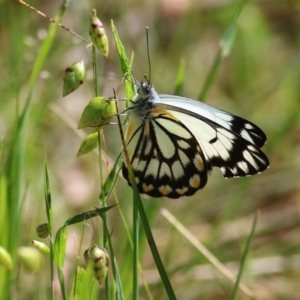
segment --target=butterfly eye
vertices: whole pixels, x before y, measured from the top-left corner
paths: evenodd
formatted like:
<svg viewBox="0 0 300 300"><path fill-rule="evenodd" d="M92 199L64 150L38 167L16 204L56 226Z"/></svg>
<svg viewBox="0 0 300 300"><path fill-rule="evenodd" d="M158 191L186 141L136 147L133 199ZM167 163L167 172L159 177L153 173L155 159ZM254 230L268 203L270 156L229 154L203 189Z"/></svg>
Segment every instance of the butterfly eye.
<svg viewBox="0 0 300 300"><path fill-rule="evenodd" d="M137 90L137 94L141 96L144 99L148 98L150 94L151 90L151 86L150 85L146 83L142 83L138 88Z"/></svg>

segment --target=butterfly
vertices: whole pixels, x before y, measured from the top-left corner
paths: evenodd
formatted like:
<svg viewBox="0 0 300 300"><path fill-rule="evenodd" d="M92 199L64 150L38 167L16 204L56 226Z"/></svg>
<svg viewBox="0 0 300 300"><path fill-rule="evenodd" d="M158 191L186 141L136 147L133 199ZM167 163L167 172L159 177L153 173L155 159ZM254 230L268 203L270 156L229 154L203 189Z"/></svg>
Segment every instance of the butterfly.
<svg viewBox="0 0 300 300"><path fill-rule="evenodd" d="M266 141L266 135L258 126L242 118L225 111L192 99L172 95L158 94L149 82L137 83L137 92L128 109L128 126L125 138L126 146L139 192L154 197L178 198L184 196L190 196L206 185L209 174L213 167L218 167L225 178L249 176L263 172L269 165L268 158L260 149ZM122 173L130 186L128 167L124 158Z"/></svg>

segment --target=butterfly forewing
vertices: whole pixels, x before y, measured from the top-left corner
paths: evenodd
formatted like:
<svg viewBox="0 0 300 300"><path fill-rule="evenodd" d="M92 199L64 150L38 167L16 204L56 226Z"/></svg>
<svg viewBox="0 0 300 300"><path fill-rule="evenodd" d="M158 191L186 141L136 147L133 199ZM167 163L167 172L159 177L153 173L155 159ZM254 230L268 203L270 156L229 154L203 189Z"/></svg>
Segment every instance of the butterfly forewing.
<svg viewBox="0 0 300 300"><path fill-rule="evenodd" d="M265 144L266 140L266 136L264 132L257 126L251 122L228 112L222 110L206 104L202 102L182 97L164 94L159 94L159 103L169 105L167 106L172 106L172 110L180 110L182 109L189 114L198 117L202 118L202 120L210 120L215 123L233 132L252 143L257 147L261 148Z"/></svg>
<svg viewBox="0 0 300 300"><path fill-rule="evenodd" d="M179 119L192 133L195 136L203 151L206 159L212 167L216 167L220 168L225 178L248 176L256 174L261 172L267 168L269 164L268 159L266 156L253 141L253 139L247 139L240 135L235 131L227 128L213 121L195 113L181 108L177 112L175 106L165 105L165 103L162 107L168 107L171 113ZM264 135L259 134L263 139L265 135ZM256 128L255 132L259 132ZM246 130L244 134L245 136L247 131Z"/></svg>
<svg viewBox="0 0 300 300"><path fill-rule="evenodd" d="M132 112L129 118L129 125L125 139L129 156L138 188L140 192L155 197L165 196L171 198L176 198L193 195L197 190L203 188L207 181L208 167L201 149L197 141L190 131L180 121L167 111L153 107L149 112L148 117L144 120ZM123 175L130 185L126 162L123 165Z"/></svg>

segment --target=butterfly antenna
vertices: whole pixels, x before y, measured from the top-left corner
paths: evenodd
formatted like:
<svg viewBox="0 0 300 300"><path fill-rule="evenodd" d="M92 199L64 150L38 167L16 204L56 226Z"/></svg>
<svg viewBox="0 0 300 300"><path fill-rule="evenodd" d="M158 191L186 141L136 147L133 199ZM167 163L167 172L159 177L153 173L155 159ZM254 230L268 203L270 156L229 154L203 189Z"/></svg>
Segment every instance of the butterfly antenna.
<svg viewBox="0 0 300 300"><path fill-rule="evenodd" d="M149 28L147 25L146 30L146 37L147 51L148 61L149 75L149 79L147 80L149 84L151 81L151 63L150 58L149 43Z"/></svg>

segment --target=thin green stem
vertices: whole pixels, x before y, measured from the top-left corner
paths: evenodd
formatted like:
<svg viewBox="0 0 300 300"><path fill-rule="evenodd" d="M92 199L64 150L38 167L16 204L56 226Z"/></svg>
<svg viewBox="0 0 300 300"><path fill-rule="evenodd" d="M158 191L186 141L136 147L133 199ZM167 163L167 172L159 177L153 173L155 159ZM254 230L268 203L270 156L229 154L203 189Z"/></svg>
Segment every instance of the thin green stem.
<svg viewBox="0 0 300 300"><path fill-rule="evenodd" d="M133 211L132 213L133 217L133 298L134 300L138 300L139 298L139 288L138 290L139 282L138 272L139 260L139 217L138 210L137 201L135 193L134 192Z"/></svg>
<svg viewBox="0 0 300 300"><path fill-rule="evenodd" d="M247 257L249 253L251 243L254 236L255 231L258 217L258 212L256 212L252 225L251 231L247 239L246 245L242 257L239 270L235 284L233 289L233 293L231 299L231 300L235 300L237 296L237 292L238 292L241 279L244 269L246 262Z"/></svg>
<svg viewBox="0 0 300 300"><path fill-rule="evenodd" d="M118 107L117 109L117 115L121 138L126 164L128 168L129 176L133 191L134 195L134 203L137 207L141 220L148 242L154 260L163 283L167 294L170 300L175 300L176 297L164 267L154 240L146 214L138 190L135 180L126 145L123 132L121 125L120 117L118 113Z"/></svg>

